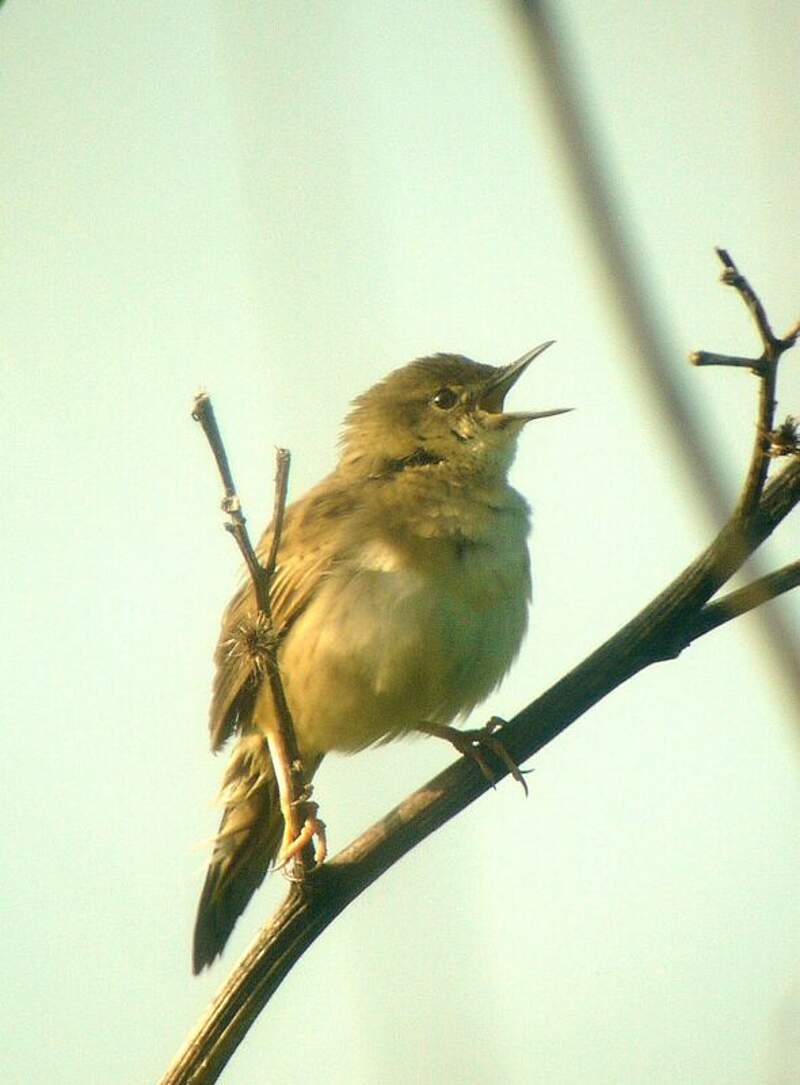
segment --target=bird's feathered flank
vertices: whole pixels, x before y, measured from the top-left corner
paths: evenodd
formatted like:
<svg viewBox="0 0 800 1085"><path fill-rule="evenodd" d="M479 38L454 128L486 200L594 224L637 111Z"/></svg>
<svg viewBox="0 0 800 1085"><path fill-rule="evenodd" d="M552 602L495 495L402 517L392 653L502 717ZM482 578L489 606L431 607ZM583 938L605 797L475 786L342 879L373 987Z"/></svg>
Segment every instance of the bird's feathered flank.
<svg viewBox="0 0 800 1085"><path fill-rule="evenodd" d="M353 492L331 487L329 478L287 509L275 575L272 580L270 595L274 633L279 644L337 560L336 548L341 536L325 528L338 518L353 512L357 499ZM266 635L263 624L257 620L257 606L252 582L248 579L236 594L223 615L221 632L214 658L216 667L209 721L212 750L218 750L233 733L247 731L258 690L264 677L262 636ZM271 524L256 547L259 560L266 562L272 541Z"/></svg>

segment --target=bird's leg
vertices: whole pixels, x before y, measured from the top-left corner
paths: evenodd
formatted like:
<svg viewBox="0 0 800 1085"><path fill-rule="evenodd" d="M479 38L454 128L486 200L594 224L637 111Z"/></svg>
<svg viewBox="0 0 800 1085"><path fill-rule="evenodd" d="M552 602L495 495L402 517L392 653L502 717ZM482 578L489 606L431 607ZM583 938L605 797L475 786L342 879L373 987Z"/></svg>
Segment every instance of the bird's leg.
<svg viewBox="0 0 800 1085"><path fill-rule="evenodd" d="M280 807L284 823L283 837L276 861L276 867L284 867L308 845L314 842L314 855L315 865L320 865L325 859L327 852L325 824L318 816L318 803L311 801L312 787L305 779L302 762L298 759L291 760L288 756L280 735L271 730L266 737L278 788Z"/></svg>
<svg viewBox="0 0 800 1085"><path fill-rule="evenodd" d="M304 819L299 832L293 839L288 839L286 829L278 858L278 865L284 866L295 856L301 853L305 847L313 842L315 866L320 866L327 857L326 825L318 816L319 804L311 799L313 786L308 783L303 794L292 803L299 808Z"/></svg>
<svg viewBox="0 0 800 1085"><path fill-rule="evenodd" d="M474 760L494 788L496 779L484 756L485 751L493 754L505 765L513 779L520 783L527 797L529 790L523 774L508 752L501 740L495 733L505 722L501 718L494 716L481 728L462 730L447 725L423 724L418 728L423 732L449 741L461 754Z"/></svg>

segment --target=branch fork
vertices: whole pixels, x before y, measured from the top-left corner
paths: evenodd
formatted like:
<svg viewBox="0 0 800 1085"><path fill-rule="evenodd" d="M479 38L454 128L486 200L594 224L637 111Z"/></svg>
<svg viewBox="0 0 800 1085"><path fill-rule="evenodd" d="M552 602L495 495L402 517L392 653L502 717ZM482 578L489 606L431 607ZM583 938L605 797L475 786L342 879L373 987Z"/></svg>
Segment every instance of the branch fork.
<svg viewBox="0 0 800 1085"><path fill-rule="evenodd" d="M522 764L615 688L651 663L675 657L694 640L730 620L800 584L800 559L713 602L709 601L800 502L800 460L795 419L774 427L775 391L778 360L798 339L800 322L782 339L775 337L760 301L725 249L716 250L724 268L721 280L738 292L752 316L763 345L762 357L754 360L699 351L689 357L694 364L750 368L759 378L758 418L751 460L736 507L717 537L665 590L607 641L502 728L503 745L512 764ZM297 960L339 913L406 853L493 786L472 758L463 757L415 792L317 871L310 887L292 884L286 897L231 974L164 1077L160 1085L207 1085L216 1080L244 1035ZM768 472L777 455L791 458L768 485ZM495 781L510 773L508 762L496 765Z"/></svg>
<svg viewBox="0 0 800 1085"><path fill-rule="evenodd" d="M292 881L302 883L307 873L324 859L326 848L323 823L317 816L318 804L311 802L277 657L277 639L271 612L270 585L275 572L285 513L290 463L290 452L280 447L276 451L276 472L273 508L273 532L266 565L261 564L251 542L210 397L203 390L195 398L191 414L193 419L200 423L216 461L223 485L222 511L230 518L223 526L234 537L246 564L255 590L257 609L252 625L240 629L242 650L248 653L255 671L265 675L270 685L277 723L267 740L276 776L285 828L278 864Z"/></svg>
<svg viewBox="0 0 800 1085"><path fill-rule="evenodd" d="M756 359L702 351L690 353L690 361L697 366L708 366L712 365L749 368L756 376L765 377L776 366L780 356L794 345L800 333L800 321L796 322L782 339L775 336L763 305L748 281L741 273L727 250L717 247L716 252L723 265L720 280L737 291L751 314L762 344L762 355Z"/></svg>

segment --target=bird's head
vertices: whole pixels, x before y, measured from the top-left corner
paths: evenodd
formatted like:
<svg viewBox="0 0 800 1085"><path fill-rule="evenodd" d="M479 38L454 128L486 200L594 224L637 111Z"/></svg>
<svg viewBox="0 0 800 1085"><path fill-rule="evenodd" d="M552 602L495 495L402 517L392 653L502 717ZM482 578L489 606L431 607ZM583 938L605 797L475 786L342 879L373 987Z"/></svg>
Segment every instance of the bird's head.
<svg viewBox="0 0 800 1085"><path fill-rule="evenodd" d="M509 365L500 368L478 363L460 355L442 354L421 358L397 369L354 401L342 438L341 472L362 477L387 477L405 470L447 464L458 474L505 475L513 459L517 437L526 422L563 413L567 408L532 412L505 412L505 396L531 362L552 343L548 340Z"/></svg>

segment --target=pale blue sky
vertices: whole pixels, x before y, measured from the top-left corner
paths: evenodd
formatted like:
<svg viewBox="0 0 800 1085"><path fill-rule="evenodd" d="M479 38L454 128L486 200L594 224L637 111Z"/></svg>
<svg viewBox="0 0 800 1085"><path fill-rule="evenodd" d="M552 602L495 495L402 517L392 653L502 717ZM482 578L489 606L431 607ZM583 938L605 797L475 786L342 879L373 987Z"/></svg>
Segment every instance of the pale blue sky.
<svg viewBox="0 0 800 1085"><path fill-rule="evenodd" d="M339 423L352 396L414 355L448 349L500 364L547 337L558 340L514 393L520 406L578 408L525 434L513 479L533 504L535 597L531 632L512 675L478 715L511 715L636 611L709 539L709 527L613 315L515 22L501 2L202 3L9 2L0 10L0 127L3 147L0 294L4 404L3 779L3 1082L135 1085L155 1081L284 888L277 877L254 898L221 963L197 980L190 975L189 944L224 761L207 752L206 711L217 620L239 573L234 547L220 526L218 479L188 406L199 385L211 390L252 526L268 518L274 445L293 449L292 493L297 495L331 467ZM771 668L757 620L748 617L620 689L537 758L528 802L507 782L400 864L342 917L293 972L224 1073L225 1083L605 1085L789 1085L800 1074L800 889L797 709ZM749 451L755 387L747 372L695 371L684 360L693 347L746 353L756 340L734 296L717 285L713 244L726 244L763 295L779 331L798 317L798 7L788 2L567 3L561 5L565 38L574 52L674 355L674 374L705 421L731 495ZM447 762L450 751L423 739L325 763L316 786L335 850ZM769 545L769 566L798 556L798 517ZM798 359L787 359L783 411L800 411ZM782 607L799 636L797 600ZM302 1036L302 1073L290 1037Z"/></svg>

